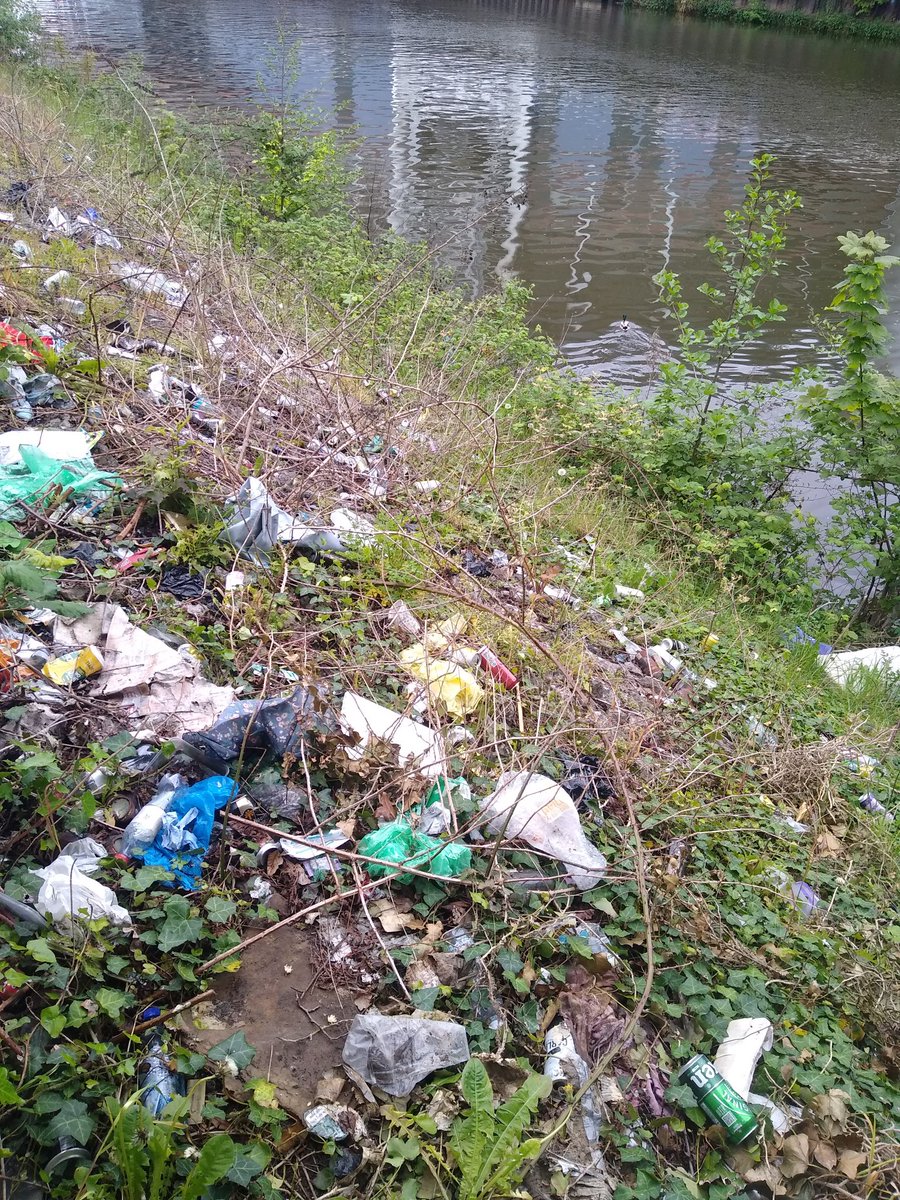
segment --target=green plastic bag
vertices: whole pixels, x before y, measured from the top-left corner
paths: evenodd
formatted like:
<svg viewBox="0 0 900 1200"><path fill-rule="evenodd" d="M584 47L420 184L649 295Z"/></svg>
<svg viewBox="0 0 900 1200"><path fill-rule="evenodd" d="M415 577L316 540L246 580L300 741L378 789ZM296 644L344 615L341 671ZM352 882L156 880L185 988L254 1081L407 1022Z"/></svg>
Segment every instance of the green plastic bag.
<svg viewBox="0 0 900 1200"><path fill-rule="evenodd" d="M18 449L22 462L0 468L0 519L19 519L25 514L16 506L22 501L32 505L53 487L58 487L75 495L95 492L99 498L104 498L111 483L120 481L114 474L98 470L89 456L83 459L61 460L52 457L33 445L22 444Z"/></svg>
<svg viewBox="0 0 900 1200"><path fill-rule="evenodd" d="M465 778L461 777L452 778L448 780L443 775L432 786L424 802L423 807L427 807L432 804L440 802L447 798L451 799L455 804L461 801L470 802L472 797L471 789Z"/></svg>
<svg viewBox="0 0 900 1200"><path fill-rule="evenodd" d="M404 816L364 835L358 846L358 852L393 864L417 867L443 877L456 877L469 868L471 861L471 849L463 844L442 841L419 833L412 828ZM372 879L380 879L392 873L392 867L368 863L367 870ZM407 874L396 877L398 883L410 883L414 877Z"/></svg>

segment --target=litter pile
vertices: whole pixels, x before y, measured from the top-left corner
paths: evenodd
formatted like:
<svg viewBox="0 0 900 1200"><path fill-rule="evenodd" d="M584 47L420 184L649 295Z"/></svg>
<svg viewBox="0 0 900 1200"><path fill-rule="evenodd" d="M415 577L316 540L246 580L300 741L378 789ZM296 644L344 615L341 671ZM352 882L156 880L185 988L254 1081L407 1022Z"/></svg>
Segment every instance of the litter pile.
<svg viewBox="0 0 900 1200"><path fill-rule="evenodd" d="M22 289L25 268L39 283L0 327L0 394L8 409L0 450L4 777L20 781L0 817L1 1096L16 1111L55 1113L59 1144L38 1146L17 1116L2 1133L24 1169L61 1196L76 1195L72 1171L108 1134L81 1089L101 1062L124 1061L103 1101L137 1072L142 1106L154 1117L186 1105L221 1128L229 1100L244 1097L281 1163L302 1152L307 1191L353 1186L362 1194L503 1196L526 1185L531 1195L643 1195L651 1164L671 1196L701 1195L692 1172L700 1159L719 1196L808 1194L815 1181L884 1176L877 1148L856 1118L878 1089L896 1104L896 1060L854 1008L836 1063L872 1081L872 1092L851 1095L805 1044L799 1009L823 999L799 952L837 971L836 928L851 917L834 875L851 827L795 794L779 765L779 735L732 682L736 660L710 625L681 640L661 634L652 577L585 584L597 547L590 539L557 555L563 567L540 578L517 546L441 548L440 589L392 582L397 553L412 556L420 517L446 490L417 467L437 446L412 422L392 439L318 412L314 434L273 444L262 467L242 423L311 411L304 385L264 406L249 398L254 366L195 293L198 277L143 264L93 206L75 215L32 197L0 234L5 276ZM834 739L818 783L840 802L859 784L857 824L891 831L891 765ZM725 760L757 761L766 795L716 825L713 796L688 748L701 724ZM96 253L109 311L86 322L95 281L43 265L42 250L61 241ZM143 437L168 421L171 464L140 474L133 461ZM855 661L815 645L837 686L848 678ZM247 1151L230 1182L245 1187L269 1163ZM203 350L187 343L168 309L205 330ZM753 880L736 873L750 837ZM446 1136L447 1153L423 1153L423 1142ZM877 651L879 664L896 667L897 647ZM228 480L202 496L196 479ZM579 673L562 648L580 649ZM855 902L861 932L870 910Z"/></svg>

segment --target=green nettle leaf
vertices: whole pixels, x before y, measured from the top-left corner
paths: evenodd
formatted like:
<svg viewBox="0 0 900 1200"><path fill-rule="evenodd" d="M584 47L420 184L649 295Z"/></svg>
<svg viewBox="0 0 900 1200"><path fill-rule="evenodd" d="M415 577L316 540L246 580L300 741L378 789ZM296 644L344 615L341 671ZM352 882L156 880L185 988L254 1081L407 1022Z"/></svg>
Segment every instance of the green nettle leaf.
<svg viewBox="0 0 900 1200"><path fill-rule="evenodd" d="M48 1130L55 1140L65 1137L71 1138L80 1145L86 1145L95 1127L95 1120L89 1113L87 1104L80 1100L70 1099L64 1101L56 1114L49 1123Z"/></svg>
<svg viewBox="0 0 900 1200"><path fill-rule="evenodd" d="M160 866L143 866L137 869L133 876L124 875L117 886L121 889L137 892L149 891L156 883L173 881L174 877L173 873Z"/></svg>
<svg viewBox="0 0 900 1200"><path fill-rule="evenodd" d="M239 1071L250 1064L256 1053L255 1048L247 1042L243 1031L239 1031L212 1047L207 1056L212 1062L224 1062L228 1059Z"/></svg>
<svg viewBox="0 0 900 1200"><path fill-rule="evenodd" d="M278 1108L276 1085L269 1081L260 1078L251 1081L247 1088L252 1092L253 1101L262 1107L269 1108Z"/></svg>
<svg viewBox="0 0 900 1200"><path fill-rule="evenodd" d="M203 921L198 917L192 917L189 903L184 897L176 896L166 901L164 908L166 919L160 928L158 946L161 951L166 952L184 944L198 940L203 928Z"/></svg>
<svg viewBox="0 0 900 1200"><path fill-rule="evenodd" d="M522 959L516 951L508 947L501 947L496 954L496 959L502 970L514 973L520 972L523 968L524 964Z"/></svg>
<svg viewBox="0 0 900 1200"><path fill-rule="evenodd" d="M27 540L16 529L10 522L3 520L0 523L0 549L18 550Z"/></svg>
<svg viewBox="0 0 900 1200"><path fill-rule="evenodd" d="M212 1135L204 1145L196 1163L186 1179L181 1192L181 1200L199 1200L207 1188L220 1180L234 1167L237 1155L237 1147L230 1136L222 1133Z"/></svg>
<svg viewBox="0 0 900 1200"><path fill-rule="evenodd" d="M58 762L55 755L52 751L46 750L26 755L16 760L11 764L15 770L22 774L37 770L46 770L50 773L59 774Z"/></svg>
<svg viewBox="0 0 900 1200"><path fill-rule="evenodd" d="M22 1104L23 1102L11 1080L7 1069L0 1066L0 1105L16 1106Z"/></svg>

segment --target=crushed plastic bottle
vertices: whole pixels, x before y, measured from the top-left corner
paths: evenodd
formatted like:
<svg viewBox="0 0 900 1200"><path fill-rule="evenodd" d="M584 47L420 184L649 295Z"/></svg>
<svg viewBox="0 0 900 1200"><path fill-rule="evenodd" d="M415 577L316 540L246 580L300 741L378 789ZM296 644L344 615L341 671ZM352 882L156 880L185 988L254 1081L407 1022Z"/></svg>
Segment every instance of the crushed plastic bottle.
<svg viewBox="0 0 900 1200"><path fill-rule="evenodd" d="M141 1062L140 1079L142 1090L141 1103L154 1117L158 1117L169 1102L176 1096L184 1094L184 1086L182 1078L170 1068L159 1026L155 1026L144 1035L145 1056ZM158 1007L150 1007L143 1012L141 1020L157 1019L162 1013Z"/></svg>
<svg viewBox="0 0 900 1200"><path fill-rule="evenodd" d="M70 272L64 270L60 270L43 280L41 286L44 291L51 293L58 292L64 282L71 278Z"/></svg>
<svg viewBox="0 0 900 1200"><path fill-rule="evenodd" d="M578 1054L573 1035L564 1022L559 1022L546 1032L544 1042L546 1054L543 1074L554 1083L569 1084L579 1088L586 1083L590 1072L590 1065ZM595 1088L590 1088L582 1098L580 1108L585 1134L590 1143L598 1140L602 1123L602 1107Z"/></svg>
<svg viewBox="0 0 900 1200"><path fill-rule="evenodd" d="M169 807L177 790L184 785L184 779L178 774L163 775L152 799L132 818L121 837L121 852L130 858L141 857L153 843L162 825L164 813Z"/></svg>

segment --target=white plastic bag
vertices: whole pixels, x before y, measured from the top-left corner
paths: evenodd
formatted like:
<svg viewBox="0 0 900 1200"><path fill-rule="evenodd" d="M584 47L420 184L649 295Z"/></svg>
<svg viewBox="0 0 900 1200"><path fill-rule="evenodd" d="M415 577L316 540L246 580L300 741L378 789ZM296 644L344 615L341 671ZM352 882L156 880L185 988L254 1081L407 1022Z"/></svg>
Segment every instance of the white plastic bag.
<svg viewBox="0 0 900 1200"><path fill-rule="evenodd" d="M589 890L597 885L606 872L607 860L585 837L575 805L569 794L549 777L525 771L503 773L493 794L480 804L489 829L510 839L522 841L562 862L573 885L580 890Z"/></svg>
<svg viewBox="0 0 900 1200"><path fill-rule="evenodd" d="M65 924L74 917L83 916L89 919L107 918L114 924L129 930L132 926L131 914L119 905L114 891L98 882L85 872L95 870L99 859L108 853L101 845L91 839L81 839L64 849L56 859L46 867L32 872L43 880L35 906L41 914L50 916L56 924Z"/></svg>

